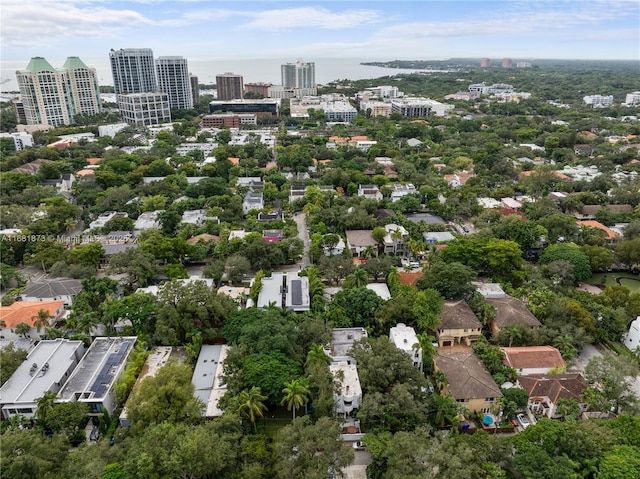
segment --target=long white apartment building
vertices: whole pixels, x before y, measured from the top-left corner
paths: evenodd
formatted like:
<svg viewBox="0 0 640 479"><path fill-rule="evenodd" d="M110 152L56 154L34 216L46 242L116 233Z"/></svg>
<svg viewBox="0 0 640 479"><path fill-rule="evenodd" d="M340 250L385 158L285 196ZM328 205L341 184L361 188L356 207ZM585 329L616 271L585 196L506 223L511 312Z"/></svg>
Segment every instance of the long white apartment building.
<svg viewBox="0 0 640 479"><path fill-rule="evenodd" d="M65 339L41 340L29 353L26 359L0 389L0 406L3 418L8 419L19 414L25 418L32 418L36 412L38 399L48 392L58 392L77 366L84 353L84 347L82 341L72 341Z"/></svg>
<svg viewBox="0 0 640 479"><path fill-rule="evenodd" d="M610 106L613 104L613 95L606 96L597 94L598 95L588 95L583 97L583 102L588 105L592 105L595 108L602 108Z"/></svg>
<svg viewBox="0 0 640 479"><path fill-rule="evenodd" d="M116 407L114 385L121 376L125 368L127 360L135 344L137 337L97 337L58 394L58 402L81 402L89 405L89 414L95 416L105 412L112 415Z"/></svg>

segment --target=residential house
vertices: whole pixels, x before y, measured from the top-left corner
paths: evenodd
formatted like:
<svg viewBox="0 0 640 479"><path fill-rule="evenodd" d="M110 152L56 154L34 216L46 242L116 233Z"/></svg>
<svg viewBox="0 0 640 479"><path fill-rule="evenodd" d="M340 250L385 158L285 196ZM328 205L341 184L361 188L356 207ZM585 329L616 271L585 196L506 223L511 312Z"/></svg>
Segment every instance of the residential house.
<svg viewBox="0 0 640 479"><path fill-rule="evenodd" d="M434 358L435 369L442 372L447 382L439 385L442 395L449 394L472 413L491 413L497 403L498 399L502 397L501 389L495 382L478 357L472 350L466 352L454 352L446 353L442 352Z"/></svg>
<svg viewBox="0 0 640 479"><path fill-rule="evenodd" d="M224 370L224 361L230 348L228 345L203 345L200 351L193 375L192 380L195 396L201 400L204 404L203 416L209 418L222 416L224 412L219 406L219 402L222 397L227 391L227 385L223 382Z"/></svg>
<svg viewBox="0 0 640 479"><path fill-rule="evenodd" d="M212 235L207 233L203 233L192 237L187 240L187 243L191 245L195 245L200 242L208 243L209 242L214 242L216 243L220 241L220 237L216 235Z"/></svg>
<svg viewBox="0 0 640 479"><path fill-rule="evenodd" d="M269 222L280 221L284 220L284 213L279 208L277 211L270 213L263 212L259 212L256 219L260 222Z"/></svg>
<svg viewBox="0 0 640 479"><path fill-rule="evenodd" d="M368 283L365 287L370 290L374 292L379 298L385 301L390 300L392 296L388 287L386 283Z"/></svg>
<svg viewBox="0 0 640 479"><path fill-rule="evenodd" d="M585 144L575 144L574 147L574 153L579 156L590 156L594 154L595 149L591 145Z"/></svg>
<svg viewBox="0 0 640 479"><path fill-rule="evenodd" d="M238 177L236 183L236 187L246 188L250 191L255 192L262 191L264 187L264 183L260 177Z"/></svg>
<svg viewBox="0 0 640 479"><path fill-rule="evenodd" d="M346 247L346 244L342 237L339 236L339 239L337 243L333 248L329 249L328 247L324 247L323 249L325 256L338 256L342 255Z"/></svg>
<svg viewBox="0 0 640 479"><path fill-rule="evenodd" d="M0 388L0 407L2 411L2 418L6 420L14 416L19 415L27 419L34 418L38 405L38 399L48 392L57 393L78 364L84 353L84 346L82 341L74 341L60 338L55 340L43 340L30 350L26 359Z"/></svg>
<svg viewBox="0 0 640 479"><path fill-rule="evenodd" d="M249 213L250 210L256 209L256 210L264 208L265 204L264 201L264 197L262 192L254 192L250 191L245 195L242 206L243 206L243 211L245 215Z"/></svg>
<svg viewBox="0 0 640 479"><path fill-rule="evenodd" d="M151 212L145 212L140 214L134 224L133 235L137 238L144 229L154 229L158 230L161 229L160 215L165 211L163 210L158 210Z"/></svg>
<svg viewBox="0 0 640 479"><path fill-rule="evenodd" d="M267 230L263 230L263 238L265 242L270 242L268 243L282 241L283 237L283 230L279 229L271 229Z"/></svg>
<svg viewBox="0 0 640 479"><path fill-rule="evenodd" d="M520 324L524 324L530 328L535 329L539 328L541 324L535 316L530 312L525 304L520 299L509 296L498 298L486 298L487 302L494 306L496 310L495 316L491 323L492 334L497 335L501 329L502 329Z"/></svg>
<svg viewBox="0 0 640 479"><path fill-rule="evenodd" d="M633 213L633 206L626 204L619 205L608 205L604 207L600 205L583 205L581 212L575 212L574 215L577 220L595 220L598 212L604 208L608 210L613 213Z"/></svg>
<svg viewBox="0 0 640 479"><path fill-rule="evenodd" d="M582 394L588 386L579 372L570 374L537 375L523 376L519 376L518 381L522 388L528 392L529 396L528 408L536 415L551 418L556 418L560 416L555 413L559 399L570 399L578 401L582 413L586 410L587 406L582 399Z"/></svg>
<svg viewBox="0 0 640 479"><path fill-rule="evenodd" d="M412 287L416 287L417 281L422 277L423 273L422 271L412 272L398 271L400 283Z"/></svg>
<svg viewBox="0 0 640 479"><path fill-rule="evenodd" d="M349 357L348 359L331 363L329 369L334 378L340 385L338 389L334 392L334 398L337 414L344 415L345 418L351 414L353 410L359 408L362 400L362 392L355 360Z"/></svg>
<svg viewBox="0 0 640 479"><path fill-rule="evenodd" d="M188 278L182 278L173 280L173 281L182 285L191 285L197 283L204 283L205 286L211 290L213 290L214 285L214 281L210 278L204 278L197 276L193 276ZM152 295L157 297L159 292L164 288L167 282L157 285L153 285L145 287L137 288L135 292L138 293L144 293Z"/></svg>
<svg viewBox="0 0 640 479"><path fill-rule="evenodd" d="M422 350L419 344L417 336L413 328L402 323L398 323L395 327L390 327L389 340L394 343L396 347L406 353L412 360L414 367L422 369L422 363L423 359L422 354Z"/></svg>
<svg viewBox="0 0 640 479"><path fill-rule="evenodd" d="M612 244L618 241L620 238L618 234L610 228L597 221L593 220L587 220L583 221L576 221L576 224L581 228L593 228L601 230L605 232L604 239L608 244Z"/></svg>
<svg viewBox="0 0 640 479"><path fill-rule="evenodd" d="M630 350L634 352L638 351L640 347L640 315L636 319L631 322L629 329L625 336L623 340L624 345Z"/></svg>
<svg viewBox="0 0 640 479"><path fill-rule="evenodd" d="M310 302L309 279L304 276L298 276L297 272L289 272L285 273L277 272L273 272L271 276L262 278L262 286L256 304L259 309L265 309L272 306L290 310L296 312L310 311ZM248 303L248 307L252 305Z"/></svg>
<svg viewBox="0 0 640 479"><path fill-rule="evenodd" d="M89 224L90 229L96 229L104 227L107 222L113 219L120 218L127 218L129 213L123 212L108 211L110 212L105 212L99 215L97 219L93 221Z"/></svg>
<svg viewBox="0 0 640 479"><path fill-rule="evenodd" d="M82 291L82 285L80 280L67 278L52 279L45 279L31 283L27 286L23 292L19 295L22 301L34 302L37 301L41 302L58 301L63 301L66 306L71 306L75 295Z"/></svg>
<svg viewBox="0 0 640 479"><path fill-rule="evenodd" d="M377 243L373 237L371 230L346 230L347 246L353 257L361 257L366 249L370 247L377 248Z"/></svg>
<svg viewBox="0 0 640 479"><path fill-rule="evenodd" d="M353 328L333 328L332 330L330 342L324 348L326 354L336 361L342 358L347 358L351 349L355 342L367 337L369 337L365 329L361 327L355 327Z"/></svg>
<svg viewBox="0 0 640 479"><path fill-rule="evenodd" d="M135 344L137 337L121 336L117 337L96 337L78 365L59 392L59 402L79 402L87 404L89 408L89 415L98 416L105 412L111 416L116 409L116 402L114 386L124 371L127 360Z"/></svg>
<svg viewBox="0 0 640 479"><path fill-rule="evenodd" d="M206 221L212 221L217 224L219 224L219 219L216 217L211 217L206 215L207 210L203 209L196 210L185 210L182 215L181 223L186 224L191 224L199 227L204 225Z"/></svg>
<svg viewBox="0 0 640 479"><path fill-rule="evenodd" d="M391 202L395 202L399 201L402 197L413 194L417 194L418 192L414 185L410 183L406 184L396 184L390 185L391 190L390 197Z"/></svg>
<svg viewBox="0 0 640 479"><path fill-rule="evenodd" d="M402 226L391 223L384 226L387 233L384 239L384 247L383 249L385 254L393 254L397 256L404 256L408 254L408 250L405 248L405 244L409 237L408 231Z"/></svg>
<svg viewBox="0 0 640 479"><path fill-rule="evenodd" d="M473 172L469 172L465 170L452 174L448 174L444 175L444 178L447 183L449 187L456 188L465 185L468 179L477 176Z"/></svg>
<svg viewBox="0 0 640 479"><path fill-rule="evenodd" d="M561 355L559 350L551 346L527 346L525 347L505 347L501 348L505 355L504 360L505 365L514 368L519 375L549 374L553 371L557 372L562 371L566 368L566 364Z"/></svg>
<svg viewBox="0 0 640 479"><path fill-rule="evenodd" d="M25 336L33 341L41 339L41 333L45 332L46 327L52 324L63 317L65 313L65 303L61 300L56 301L17 301L8 306L0 306L0 340L10 340L19 339L20 335L16 333L15 329L19 324L24 323L30 326L30 330ZM38 328L36 325L41 310L43 310L48 314L49 320L46 326Z"/></svg>
<svg viewBox="0 0 640 479"><path fill-rule="evenodd" d="M456 238L449 232L426 232L422 234L424 240L427 245L434 245L440 243L445 243L453 240Z"/></svg>
<svg viewBox="0 0 640 479"><path fill-rule="evenodd" d="M378 186L376 185L362 185L362 184L358 186L358 196L367 198L368 199L374 199L380 201L384 198Z"/></svg>
<svg viewBox="0 0 640 479"><path fill-rule="evenodd" d="M306 190L306 186L302 185L291 185L290 190L289 199L289 203L292 203L299 199L305 198L304 197Z"/></svg>
<svg viewBox="0 0 640 479"><path fill-rule="evenodd" d="M467 303L463 300L456 301L445 301L440 316L441 320L437 330L438 345L440 348L451 347L458 345L472 346L482 335L482 325Z"/></svg>

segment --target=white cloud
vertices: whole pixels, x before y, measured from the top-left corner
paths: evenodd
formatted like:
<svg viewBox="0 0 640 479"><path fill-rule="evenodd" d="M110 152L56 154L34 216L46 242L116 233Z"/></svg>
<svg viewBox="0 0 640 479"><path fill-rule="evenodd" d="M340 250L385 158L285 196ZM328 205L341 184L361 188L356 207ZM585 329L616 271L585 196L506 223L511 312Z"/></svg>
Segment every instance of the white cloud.
<svg viewBox="0 0 640 479"><path fill-rule="evenodd" d="M225 19L233 17L239 17L238 28L257 30L275 30L313 28L334 30L338 29L353 28L362 25L382 22L383 18L377 11L365 9L357 9L338 11L330 11L329 9L315 6L304 6L294 8L255 10L236 10L216 8L201 9L185 13L177 20L186 24Z"/></svg>
<svg viewBox="0 0 640 479"><path fill-rule="evenodd" d="M53 41L57 37L104 37L113 36L125 26L133 26L141 24L149 24L151 21L138 12L131 10L124 10L112 9L84 2L58 1L26 1L2 0L2 15L0 21L2 32L2 44L9 46L36 46Z"/></svg>

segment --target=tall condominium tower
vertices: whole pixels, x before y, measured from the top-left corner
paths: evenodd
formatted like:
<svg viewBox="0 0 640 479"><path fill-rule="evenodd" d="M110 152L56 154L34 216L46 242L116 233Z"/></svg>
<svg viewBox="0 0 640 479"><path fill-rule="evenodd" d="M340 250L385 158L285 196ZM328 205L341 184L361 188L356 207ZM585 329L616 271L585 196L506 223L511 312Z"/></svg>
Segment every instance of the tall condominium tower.
<svg viewBox="0 0 640 479"><path fill-rule="evenodd" d="M160 91L156 80L155 65L152 49L142 48L144 49L123 49L110 51L110 60L118 107L125 122L140 125L152 125L171 120L169 100L167 94Z"/></svg>
<svg viewBox="0 0 640 479"><path fill-rule="evenodd" d="M226 101L236 99L243 99L244 92L243 79L242 75L230 73L225 73L216 76L216 80L217 96L218 100L222 100Z"/></svg>
<svg viewBox="0 0 640 479"><path fill-rule="evenodd" d="M296 64L290 63L281 65L281 72L282 84L285 87L300 88L313 88L316 86L315 81L315 63L311 62L306 63L299 59Z"/></svg>
<svg viewBox="0 0 640 479"><path fill-rule="evenodd" d="M116 94L140 93L158 91L155 72L155 67L153 55L153 50L146 48L137 49L131 48L110 51L110 59L115 91Z"/></svg>
<svg viewBox="0 0 640 479"><path fill-rule="evenodd" d="M176 108L189 109L193 107L193 100L191 90L191 83L189 77L187 62L185 58L177 56L163 56L156 59L156 71L159 88L160 91L167 94L171 108Z"/></svg>
<svg viewBox="0 0 640 479"><path fill-rule="evenodd" d="M17 71L16 74L21 94L21 99L27 124L45 124L53 126L66 125L73 123L74 115L95 115L101 112L101 105L97 80L96 70L87 66L77 57L69 57L61 69L56 69L42 57L33 57L29 63L26 69Z"/></svg>
<svg viewBox="0 0 640 479"><path fill-rule="evenodd" d="M200 96L199 81L197 76L192 74L189 74L189 79L191 87L192 99L193 105L196 105L200 100Z"/></svg>

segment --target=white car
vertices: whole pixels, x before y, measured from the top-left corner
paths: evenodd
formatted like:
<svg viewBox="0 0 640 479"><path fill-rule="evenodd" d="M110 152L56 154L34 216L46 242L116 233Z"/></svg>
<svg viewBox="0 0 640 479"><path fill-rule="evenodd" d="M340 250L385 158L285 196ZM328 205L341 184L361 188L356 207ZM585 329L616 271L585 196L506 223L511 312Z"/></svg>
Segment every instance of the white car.
<svg viewBox="0 0 640 479"><path fill-rule="evenodd" d="M529 420L526 415L521 413L517 415L517 419L523 429L525 429L531 424Z"/></svg>
<svg viewBox="0 0 640 479"><path fill-rule="evenodd" d="M363 450L365 449L365 445L361 441L357 441L353 443L353 448L356 450Z"/></svg>

